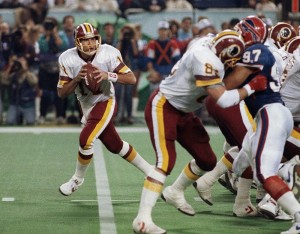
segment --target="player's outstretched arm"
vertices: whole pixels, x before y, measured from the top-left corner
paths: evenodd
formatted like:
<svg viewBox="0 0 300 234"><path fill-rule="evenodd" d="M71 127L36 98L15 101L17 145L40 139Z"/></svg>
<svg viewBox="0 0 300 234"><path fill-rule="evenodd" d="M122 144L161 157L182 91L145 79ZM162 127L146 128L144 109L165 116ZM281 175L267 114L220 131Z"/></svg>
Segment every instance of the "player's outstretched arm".
<svg viewBox="0 0 300 234"><path fill-rule="evenodd" d="M253 78L250 82L241 88L240 89L226 90L224 86L222 85L217 86L209 87L206 89L208 94L214 98L217 102L218 105L223 108L226 108L237 104L242 100L256 92L265 90L267 87L267 79L265 76L261 75L257 75L257 76Z"/></svg>

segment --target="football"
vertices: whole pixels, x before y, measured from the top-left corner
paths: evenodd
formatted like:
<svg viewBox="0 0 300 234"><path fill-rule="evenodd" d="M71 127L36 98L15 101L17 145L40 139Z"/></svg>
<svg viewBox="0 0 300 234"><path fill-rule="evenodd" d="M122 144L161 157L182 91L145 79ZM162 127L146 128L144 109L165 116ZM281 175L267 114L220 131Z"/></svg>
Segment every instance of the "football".
<svg viewBox="0 0 300 234"><path fill-rule="evenodd" d="M87 70L87 75L85 83L86 87L94 94L99 94L100 92L100 86L101 82L97 83L97 79L94 79L95 75L93 72L93 71L97 69L93 67L92 64L88 63L89 64L84 65L84 69L85 67Z"/></svg>

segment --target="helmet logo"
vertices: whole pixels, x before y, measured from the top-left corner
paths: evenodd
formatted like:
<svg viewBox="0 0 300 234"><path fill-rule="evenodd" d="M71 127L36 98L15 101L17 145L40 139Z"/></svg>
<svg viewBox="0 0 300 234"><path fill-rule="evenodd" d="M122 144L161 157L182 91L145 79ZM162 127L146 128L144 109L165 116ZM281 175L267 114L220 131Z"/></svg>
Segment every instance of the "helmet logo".
<svg viewBox="0 0 300 234"><path fill-rule="evenodd" d="M252 20L245 20L244 23L241 24L241 26L244 32L248 32L252 35L253 41L258 42L260 38L259 34L258 33L255 29L254 24Z"/></svg>
<svg viewBox="0 0 300 234"><path fill-rule="evenodd" d="M291 32L288 28L284 27L286 28L282 28L279 33L278 38L279 36L279 40L281 38L285 39L289 39L290 38L292 33Z"/></svg>

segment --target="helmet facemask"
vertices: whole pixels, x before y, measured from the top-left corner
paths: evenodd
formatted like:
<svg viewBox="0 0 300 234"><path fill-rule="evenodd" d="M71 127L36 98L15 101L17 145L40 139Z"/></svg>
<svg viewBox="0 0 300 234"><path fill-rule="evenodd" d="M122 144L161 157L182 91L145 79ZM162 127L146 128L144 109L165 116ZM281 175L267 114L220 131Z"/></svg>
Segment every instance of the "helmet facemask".
<svg viewBox="0 0 300 234"><path fill-rule="evenodd" d="M89 56L90 56L94 55L97 51L101 44L101 37L95 27L88 23L83 23L76 27L75 31L74 29L74 34L75 44L78 50L83 53ZM95 43L93 44L86 43L84 44L81 42L84 40L92 39L90 38L95 38Z"/></svg>

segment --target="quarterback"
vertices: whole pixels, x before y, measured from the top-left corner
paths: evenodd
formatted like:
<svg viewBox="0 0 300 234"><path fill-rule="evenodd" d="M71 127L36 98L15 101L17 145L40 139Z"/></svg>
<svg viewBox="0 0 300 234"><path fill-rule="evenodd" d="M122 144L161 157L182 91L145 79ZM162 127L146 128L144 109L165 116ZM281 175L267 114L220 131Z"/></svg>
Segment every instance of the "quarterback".
<svg viewBox="0 0 300 234"><path fill-rule="evenodd" d="M70 49L61 54L59 58L60 72L60 76L57 88L58 95L62 98L66 97L73 92L75 92L82 111L82 122L83 126L79 138L79 148L75 172L69 181L63 184L59 187L59 191L66 196L70 195L80 187L84 181L85 174L93 156L93 148L95 140L99 139L109 151L120 156L135 166L147 175L152 167L151 165L142 158L130 144L122 140L116 130L112 120L116 112L116 104L114 92L113 82L118 82L126 84L134 84L136 79L133 73L123 62L120 52L113 47L105 44L101 45L101 38L96 28L88 23L83 23L76 27L74 34L74 38L76 47ZM101 82L98 93L94 94L87 88L86 83L87 70L84 65L91 63L96 70L94 72L94 78Z"/></svg>

